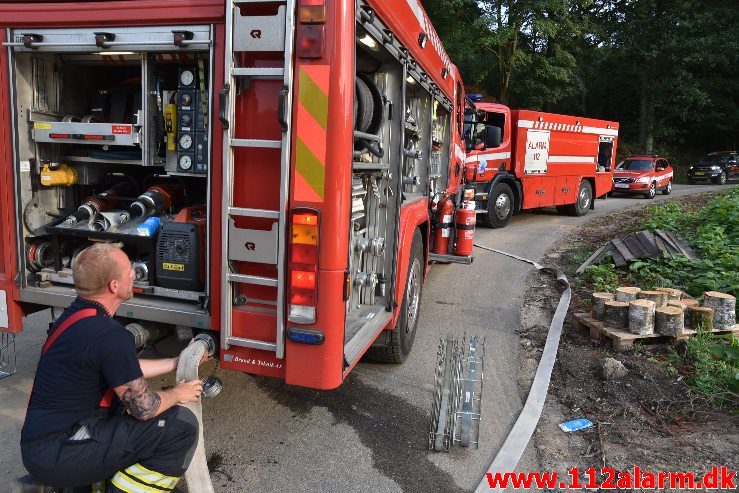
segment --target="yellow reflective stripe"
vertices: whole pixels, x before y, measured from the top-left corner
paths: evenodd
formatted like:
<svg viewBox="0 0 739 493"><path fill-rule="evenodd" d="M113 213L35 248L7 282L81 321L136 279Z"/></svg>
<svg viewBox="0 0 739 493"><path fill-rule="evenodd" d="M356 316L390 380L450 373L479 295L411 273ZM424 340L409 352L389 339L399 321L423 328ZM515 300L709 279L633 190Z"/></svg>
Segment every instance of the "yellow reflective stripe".
<svg viewBox="0 0 739 493"><path fill-rule="evenodd" d="M150 470L139 464L135 464L125 469L128 474L144 481L149 484L163 487L171 489L177 484L179 478L164 475L155 471Z"/></svg>
<svg viewBox="0 0 739 493"><path fill-rule="evenodd" d="M114 476L111 481L112 484L121 490L126 493L162 493L162 490L149 487L136 482L123 474L122 472L117 472Z"/></svg>

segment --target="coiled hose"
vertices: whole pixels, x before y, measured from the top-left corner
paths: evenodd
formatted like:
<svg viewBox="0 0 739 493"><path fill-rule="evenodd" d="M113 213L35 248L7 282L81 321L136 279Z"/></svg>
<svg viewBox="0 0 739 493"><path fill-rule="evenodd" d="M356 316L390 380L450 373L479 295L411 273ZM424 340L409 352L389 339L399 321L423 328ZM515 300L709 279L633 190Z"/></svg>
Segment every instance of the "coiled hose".
<svg viewBox="0 0 739 493"><path fill-rule="evenodd" d="M194 413L198 421L198 440L196 449L189 467L185 473L185 477L189 491L200 493L214 493L213 487L208 468L204 445L201 397L197 402L181 404ZM198 380L198 370L200 362L206 354L213 356L216 346L215 342L208 334L199 334L192 343L181 352L176 373L176 382Z"/></svg>

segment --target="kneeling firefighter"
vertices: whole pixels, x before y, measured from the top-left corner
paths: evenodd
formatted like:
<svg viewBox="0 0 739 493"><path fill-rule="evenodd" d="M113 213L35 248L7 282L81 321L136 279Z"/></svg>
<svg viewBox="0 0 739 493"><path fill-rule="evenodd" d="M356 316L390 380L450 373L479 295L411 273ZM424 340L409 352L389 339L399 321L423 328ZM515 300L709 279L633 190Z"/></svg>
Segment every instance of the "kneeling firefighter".
<svg viewBox="0 0 739 493"><path fill-rule="evenodd" d="M45 484L69 488L92 485L99 491L116 492L171 491L189 466L197 442L198 424L193 412L176 404L197 401L203 389L200 380L179 383L168 390L155 392L149 389L145 379L165 374L176 369L179 358L138 361L132 335L112 317L121 304L132 297L134 274L130 261L119 244L99 243L87 248L76 257L72 265L75 287L78 297L54 324L43 347L21 435L22 462L32 476Z"/></svg>

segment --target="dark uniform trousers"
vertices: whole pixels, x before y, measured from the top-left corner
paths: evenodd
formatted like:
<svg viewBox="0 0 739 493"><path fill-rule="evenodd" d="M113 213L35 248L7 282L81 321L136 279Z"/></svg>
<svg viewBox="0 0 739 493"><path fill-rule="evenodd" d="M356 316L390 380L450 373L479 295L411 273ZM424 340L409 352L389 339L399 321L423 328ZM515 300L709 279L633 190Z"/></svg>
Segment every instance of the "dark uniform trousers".
<svg viewBox="0 0 739 493"><path fill-rule="evenodd" d="M34 478L46 484L62 487L74 487L88 485L109 479L106 491L134 493L157 491L171 491L188 467L193 455L198 439L198 424L195 415L187 408L176 406L147 421L140 421L128 415L116 416L107 418L97 417L85 419L67 432L20 445L25 467Z"/></svg>

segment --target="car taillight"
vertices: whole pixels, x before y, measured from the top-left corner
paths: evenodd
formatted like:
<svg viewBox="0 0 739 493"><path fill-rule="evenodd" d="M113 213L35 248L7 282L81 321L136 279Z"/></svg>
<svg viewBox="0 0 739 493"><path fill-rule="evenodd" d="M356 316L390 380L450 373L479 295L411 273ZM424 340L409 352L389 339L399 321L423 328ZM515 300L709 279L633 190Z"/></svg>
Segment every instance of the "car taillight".
<svg viewBox="0 0 739 493"><path fill-rule="evenodd" d="M288 320L294 323L307 324L315 323L316 318L319 248L319 214L317 210L300 208L292 210L291 223L290 257L289 261L290 281L288 309Z"/></svg>
<svg viewBox="0 0 739 493"><path fill-rule="evenodd" d="M322 58L325 50L325 25L327 18L327 9L326 0L300 0L298 8L298 18L299 22L298 31L298 54L299 58L312 59Z"/></svg>

